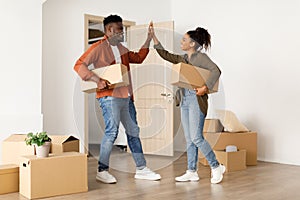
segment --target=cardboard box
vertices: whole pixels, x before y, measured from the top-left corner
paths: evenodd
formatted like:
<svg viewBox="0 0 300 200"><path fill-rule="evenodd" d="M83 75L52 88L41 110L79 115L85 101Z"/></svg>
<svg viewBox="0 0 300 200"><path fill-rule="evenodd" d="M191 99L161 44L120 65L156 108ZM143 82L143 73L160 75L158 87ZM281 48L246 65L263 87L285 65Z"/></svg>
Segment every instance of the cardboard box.
<svg viewBox="0 0 300 200"><path fill-rule="evenodd" d="M36 158L36 156L22 156L20 166L20 194L30 199L42 198L75 193L86 192L88 191L87 166L87 155L76 152L68 152L57 155L51 154L50 157L44 158Z"/></svg>
<svg viewBox="0 0 300 200"><path fill-rule="evenodd" d="M92 71L100 77L107 80L111 83L109 89L112 89L118 87L126 86L130 84L129 82L127 66L126 66L122 64L116 64L105 67L103 67L92 70ZM93 93L97 91L97 85L95 82L91 81L81 81L81 88L83 92L89 93Z"/></svg>
<svg viewBox="0 0 300 200"><path fill-rule="evenodd" d="M225 166L226 166L226 172L238 171L246 169L246 150L239 150L235 152L216 151L214 151L217 159L219 162Z"/></svg>
<svg viewBox="0 0 300 200"><path fill-rule="evenodd" d="M204 132L203 134L206 139L211 146L213 150L225 150L226 146L231 145L235 145L239 149L245 149L246 151L246 165L257 165L257 133L255 132L230 133L228 132L212 133L208 133ZM200 151L199 152L199 162L203 164L204 165L208 165L208 163Z"/></svg>
<svg viewBox="0 0 300 200"><path fill-rule="evenodd" d="M2 164L14 164L19 165L20 160L20 156L25 155L35 155L35 153L34 146L27 146L25 142L26 134L15 134L11 135L6 139L2 142Z"/></svg>
<svg viewBox="0 0 300 200"><path fill-rule="evenodd" d="M172 84L177 86L180 87L191 89L202 87L206 82L210 75L210 71L202 68L183 63L177 63L179 64L174 64L172 68L171 83ZM219 79L215 84L213 88L209 93L217 92L218 91Z"/></svg>
<svg viewBox="0 0 300 200"><path fill-rule="evenodd" d="M211 132L213 133L222 132L224 128L219 119L205 119L204 128L203 127L203 132Z"/></svg>
<svg viewBox="0 0 300 200"><path fill-rule="evenodd" d="M35 151L34 146L28 146L25 142L26 134L14 134L5 139L2 143L2 163L5 164L14 164L19 165L20 161L20 157L26 155L35 155ZM64 152L74 151L79 152L79 140L76 138L72 136L58 135L50 135L49 133L49 137L52 139L52 143L50 152L53 153L58 154Z"/></svg>
<svg viewBox="0 0 300 200"><path fill-rule="evenodd" d="M11 164L12 165L0 165L0 194L3 194L17 192L19 191L19 167L20 166Z"/></svg>
<svg viewBox="0 0 300 200"><path fill-rule="evenodd" d="M52 141L51 143L50 153L58 154L61 153L66 152L70 152L74 151L75 152L79 152L79 140L73 136L57 135L49 135Z"/></svg>

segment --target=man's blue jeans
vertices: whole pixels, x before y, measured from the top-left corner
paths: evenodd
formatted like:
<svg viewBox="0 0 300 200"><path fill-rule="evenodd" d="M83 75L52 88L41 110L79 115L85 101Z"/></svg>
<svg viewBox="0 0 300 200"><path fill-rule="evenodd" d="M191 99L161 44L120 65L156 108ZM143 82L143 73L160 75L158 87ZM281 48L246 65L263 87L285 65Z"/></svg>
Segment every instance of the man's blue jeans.
<svg viewBox="0 0 300 200"><path fill-rule="evenodd" d="M181 104L181 119L184 131L187 147L188 170L193 171L197 171L198 153L198 147L207 160L211 168L219 167L219 164L211 147L209 143L204 139L203 134L203 129L205 118L206 117L201 111L198 102L195 90L184 89L184 93Z"/></svg>
<svg viewBox="0 0 300 200"><path fill-rule="evenodd" d="M102 139L100 150L100 155L98 163L98 171L108 170L109 166L109 160L113 145L118 135L120 121L123 124L127 138L128 144L135 162L137 169L143 169L146 165L146 160L145 160L139 135L139 128L137 124L136 116L136 112L134 104L131 98L118 98L107 96L98 99L102 112L105 125L105 131L104 135Z"/></svg>

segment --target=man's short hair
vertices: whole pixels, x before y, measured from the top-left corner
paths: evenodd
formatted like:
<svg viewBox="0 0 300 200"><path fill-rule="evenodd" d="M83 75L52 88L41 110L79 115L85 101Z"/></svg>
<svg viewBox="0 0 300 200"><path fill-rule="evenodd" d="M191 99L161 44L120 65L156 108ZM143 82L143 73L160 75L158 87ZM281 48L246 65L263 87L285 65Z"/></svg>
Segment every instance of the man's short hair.
<svg viewBox="0 0 300 200"><path fill-rule="evenodd" d="M105 26L110 23L113 23L122 22L122 18L120 16L116 15L109 15L108 17L104 18L103 22L104 26Z"/></svg>

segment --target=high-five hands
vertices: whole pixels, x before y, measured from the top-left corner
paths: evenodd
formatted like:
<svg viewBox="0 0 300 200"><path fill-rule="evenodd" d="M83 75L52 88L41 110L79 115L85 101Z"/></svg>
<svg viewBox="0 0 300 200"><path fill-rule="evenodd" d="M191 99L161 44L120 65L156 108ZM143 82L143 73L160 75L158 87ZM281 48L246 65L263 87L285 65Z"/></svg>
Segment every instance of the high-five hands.
<svg viewBox="0 0 300 200"><path fill-rule="evenodd" d="M155 34L153 23L152 20L149 25L149 30L147 31L151 34L151 38L152 38L155 45L159 44L159 40L157 38Z"/></svg>
<svg viewBox="0 0 300 200"><path fill-rule="evenodd" d="M152 21L149 23L148 30L147 41L151 41L153 36L152 31L153 26L153 22Z"/></svg>

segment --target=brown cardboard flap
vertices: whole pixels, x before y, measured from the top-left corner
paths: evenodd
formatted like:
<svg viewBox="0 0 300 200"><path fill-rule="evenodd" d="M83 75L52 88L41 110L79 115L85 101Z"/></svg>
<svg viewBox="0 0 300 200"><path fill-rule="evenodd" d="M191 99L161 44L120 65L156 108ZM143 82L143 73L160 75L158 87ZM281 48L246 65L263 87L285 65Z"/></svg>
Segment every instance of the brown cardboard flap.
<svg viewBox="0 0 300 200"><path fill-rule="evenodd" d="M12 135L11 135L3 141L6 142L17 142L24 141L25 144L25 138L28 136L25 134L14 134Z"/></svg>
<svg viewBox="0 0 300 200"><path fill-rule="evenodd" d="M79 139L76 138L76 137L69 135L49 135L50 139L51 137L52 142L51 146L50 153L56 153L68 152L72 151L79 152Z"/></svg>
<svg viewBox="0 0 300 200"><path fill-rule="evenodd" d="M75 137L70 135L49 135L49 137L50 137L52 141L51 142L55 144L62 144L67 142L70 141L79 140Z"/></svg>

